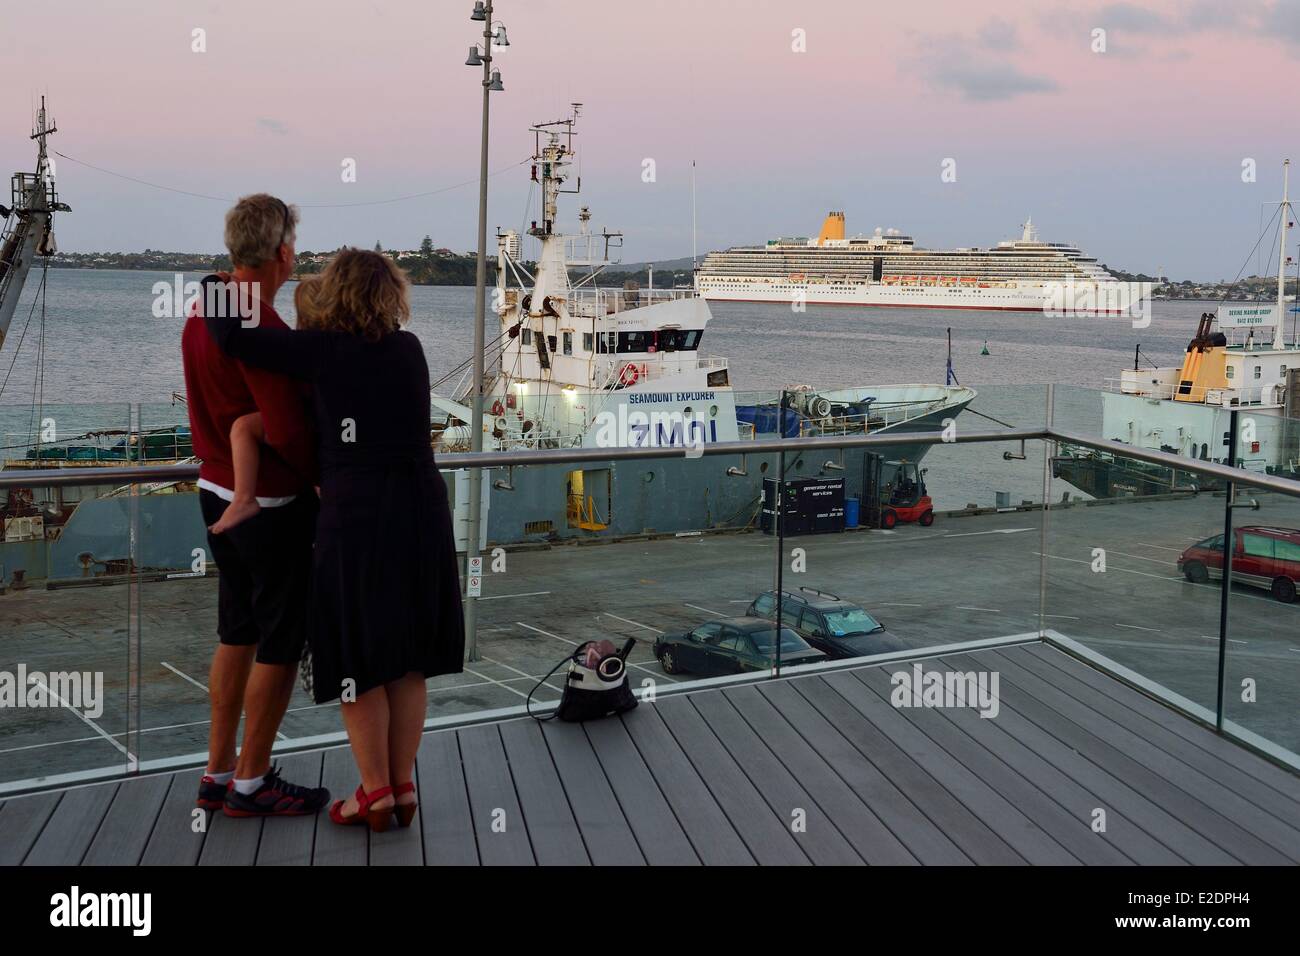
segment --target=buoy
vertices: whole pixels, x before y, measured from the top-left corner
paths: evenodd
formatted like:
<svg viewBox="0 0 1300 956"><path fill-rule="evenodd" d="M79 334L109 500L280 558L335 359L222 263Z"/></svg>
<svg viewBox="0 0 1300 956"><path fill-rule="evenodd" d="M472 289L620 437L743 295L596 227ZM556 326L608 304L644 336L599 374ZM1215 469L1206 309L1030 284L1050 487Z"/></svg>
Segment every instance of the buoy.
<svg viewBox="0 0 1300 956"><path fill-rule="evenodd" d="M987 341L986 339L981 350L980 355L986 356L990 355L990 353L987 345Z"/></svg>

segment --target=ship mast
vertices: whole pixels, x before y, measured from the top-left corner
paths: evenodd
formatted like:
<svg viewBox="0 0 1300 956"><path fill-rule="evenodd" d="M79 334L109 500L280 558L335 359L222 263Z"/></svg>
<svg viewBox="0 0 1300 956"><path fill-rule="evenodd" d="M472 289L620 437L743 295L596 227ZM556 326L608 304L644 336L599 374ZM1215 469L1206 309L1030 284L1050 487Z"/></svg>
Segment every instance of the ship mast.
<svg viewBox="0 0 1300 956"><path fill-rule="evenodd" d="M46 141L58 128L49 120L43 96L31 138L38 142L38 157L35 174L15 173L11 181L12 210L0 206L0 221L4 222L0 234L0 347L2 347L30 268L35 258L52 256L56 250L52 230L53 216L56 211L70 211L68 206L58 201L51 173ZM11 215L14 221L12 227L8 225Z"/></svg>
<svg viewBox="0 0 1300 956"><path fill-rule="evenodd" d="M1285 275L1287 238L1291 209L1289 201L1289 173L1290 159L1284 160L1284 183L1281 213L1277 305L1278 309L1273 346L1277 351L1285 348L1284 336L1285 326Z"/></svg>

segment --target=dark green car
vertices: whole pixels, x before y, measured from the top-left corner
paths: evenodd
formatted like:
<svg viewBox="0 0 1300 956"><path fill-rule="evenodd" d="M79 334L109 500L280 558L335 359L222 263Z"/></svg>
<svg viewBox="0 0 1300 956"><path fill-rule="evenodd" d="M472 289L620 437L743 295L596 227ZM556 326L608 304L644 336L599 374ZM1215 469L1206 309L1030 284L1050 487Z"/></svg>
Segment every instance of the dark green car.
<svg viewBox="0 0 1300 956"><path fill-rule="evenodd" d="M866 610L835 595L809 588L802 588L797 591L782 590L782 619L787 628L793 629L813 647L822 651L832 660L910 649L909 643L892 634ZM768 591L758 596L746 611L749 616L773 620L776 615L776 591Z"/></svg>
<svg viewBox="0 0 1300 956"><path fill-rule="evenodd" d="M655 655L667 674L688 673L698 676L716 676L772 669L776 655L775 636L777 630L773 622L762 618L743 617L706 622L683 634L666 634L657 639L654 648ZM780 656L783 665L801 664L824 660L826 655L811 647L791 628L780 628Z"/></svg>

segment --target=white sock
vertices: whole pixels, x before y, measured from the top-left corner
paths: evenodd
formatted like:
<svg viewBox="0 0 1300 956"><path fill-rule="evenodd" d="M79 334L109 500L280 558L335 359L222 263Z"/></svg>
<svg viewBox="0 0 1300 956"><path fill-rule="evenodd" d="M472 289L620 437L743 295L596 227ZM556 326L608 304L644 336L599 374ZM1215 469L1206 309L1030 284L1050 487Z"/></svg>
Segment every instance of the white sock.
<svg viewBox="0 0 1300 956"><path fill-rule="evenodd" d="M210 771L206 771L205 775L211 779L214 783L223 785L229 783L234 777L235 771L230 771L218 773Z"/></svg>
<svg viewBox="0 0 1300 956"><path fill-rule="evenodd" d="M258 778L244 779L234 778L234 786L237 792L243 795L248 795L253 793L264 783L264 777L256 777Z"/></svg>

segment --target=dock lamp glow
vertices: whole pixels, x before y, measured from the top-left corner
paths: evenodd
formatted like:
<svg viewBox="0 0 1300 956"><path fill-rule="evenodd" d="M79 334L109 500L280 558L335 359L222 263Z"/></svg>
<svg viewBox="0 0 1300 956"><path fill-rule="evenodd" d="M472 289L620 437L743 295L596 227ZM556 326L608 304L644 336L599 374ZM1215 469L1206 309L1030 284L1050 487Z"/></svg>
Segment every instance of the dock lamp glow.
<svg viewBox="0 0 1300 956"><path fill-rule="evenodd" d="M472 413L470 451L475 454L483 452L484 372L487 232L487 196L489 141L489 115L490 93L504 91L500 72L492 67L493 46L505 47L509 45L504 24L494 23L492 0L476 0L470 16L472 21L483 23L482 43L471 46L465 65L482 68L482 107L477 260L475 298ZM477 587L471 595L469 585L471 564L479 563L482 520L482 468L472 467L468 472L469 506L464 572L465 584L464 618L468 659L473 662L480 659L477 641Z"/></svg>

